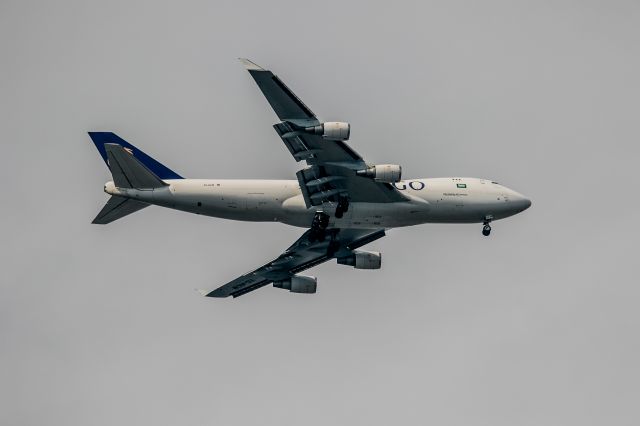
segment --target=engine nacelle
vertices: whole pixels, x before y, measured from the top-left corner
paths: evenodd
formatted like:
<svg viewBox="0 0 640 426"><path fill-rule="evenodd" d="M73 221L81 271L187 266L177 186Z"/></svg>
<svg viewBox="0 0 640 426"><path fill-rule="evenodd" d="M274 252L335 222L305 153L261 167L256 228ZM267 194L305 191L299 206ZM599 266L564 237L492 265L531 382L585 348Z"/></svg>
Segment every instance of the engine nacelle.
<svg viewBox="0 0 640 426"><path fill-rule="evenodd" d="M277 288L287 289L291 292L296 293L302 293L311 294L316 293L317 285L317 278L312 276L296 275L289 279L282 281L277 281L273 283L273 286Z"/></svg>
<svg viewBox="0 0 640 426"><path fill-rule="evenodd" d="M358 171L355 173L359 176L367 177L375 179L377 181L387 183L395 183L401 180L402 173L402 169L400 165L383 164L381 165L376 165L367 169Z"/></svg>
<svg viewBox="0 0 640 426"><path fill-rule="evenodd" d="M355 250L351 256L336 259L339 264L349 265L357 269L381 269L381 252L376 252Z"/></svg>
<svg viewBox="0 0 640 426"><path fill-rule="evenodd" d="M323 138L334 140L348 140L350 136L350 124L345 122L326 122L319 125L305 128L305 131L314 134L322 135Z"/></svg>

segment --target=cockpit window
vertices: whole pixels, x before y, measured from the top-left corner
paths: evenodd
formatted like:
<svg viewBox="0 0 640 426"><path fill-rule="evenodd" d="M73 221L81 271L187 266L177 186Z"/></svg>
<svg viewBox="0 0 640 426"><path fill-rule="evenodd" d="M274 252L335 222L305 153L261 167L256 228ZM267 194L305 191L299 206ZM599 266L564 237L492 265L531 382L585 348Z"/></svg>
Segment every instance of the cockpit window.
<svg viewBox="0 0 640 426"><path fill-rule="evenodd" d="M490 183L495 184L500 184L497 182L493 181Z"/></svg>

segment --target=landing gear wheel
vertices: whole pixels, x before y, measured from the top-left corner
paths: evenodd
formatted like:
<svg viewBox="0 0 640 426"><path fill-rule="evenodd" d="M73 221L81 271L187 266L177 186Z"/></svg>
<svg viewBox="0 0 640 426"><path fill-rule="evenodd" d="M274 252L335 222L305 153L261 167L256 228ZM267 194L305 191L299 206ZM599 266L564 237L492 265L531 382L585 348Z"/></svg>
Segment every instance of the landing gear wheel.
<svg viewBox="0 0 640 426"><path fill-rule="evenodd" d="M325 231L328 226L330 217L326 214L322 212L316 212L313 219L310 232L308 237L310 242L313 242L317 240L324 241L325 237Z"/></svg>
<svg viewBox="0 0 640 426"><path fill-rule="evenodd" d="M491 231L491 226L489 224L485 224L483 228L482 233L485 236L489 236Z"/></svg>
<svg viewBox="0 0 640 426"><path fill-rule="evenodd" d="M344 213L348 211L349 206L349 202L347 198L345 197L340 197L338 203L335 213L335 217L338 218L342 218Z"/></svg>

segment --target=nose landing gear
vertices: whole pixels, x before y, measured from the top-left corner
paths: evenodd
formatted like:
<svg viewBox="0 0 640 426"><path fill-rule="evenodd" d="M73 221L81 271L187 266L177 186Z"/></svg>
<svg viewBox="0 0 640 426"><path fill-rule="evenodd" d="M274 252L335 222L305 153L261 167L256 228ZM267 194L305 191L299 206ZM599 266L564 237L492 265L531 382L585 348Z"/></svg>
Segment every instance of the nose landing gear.
<svg viewBox="0 0 640 426"><path fill-rule="evenodd" d="M491 231L491 228L490 223L492 219L492 217L488 216L484 218L482 233L485 236L489 236Z"/></svg>

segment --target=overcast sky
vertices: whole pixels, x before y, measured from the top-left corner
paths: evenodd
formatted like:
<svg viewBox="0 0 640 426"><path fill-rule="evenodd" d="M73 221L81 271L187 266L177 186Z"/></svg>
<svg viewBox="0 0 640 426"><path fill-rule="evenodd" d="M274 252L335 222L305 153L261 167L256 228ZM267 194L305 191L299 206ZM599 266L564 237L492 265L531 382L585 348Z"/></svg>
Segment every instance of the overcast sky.
<svg viewBox="0 0 640 426"><path fill-rule="evenodd" d="M253 1L0 1L0 127L2 131L0 231L0 425L426 425L637 425L640 421L640 328L638 262L638 183L640 91L640 4L636 1L443 1L439 2ZM85 132L113 131L186 177L293 179L297 166L271 126L277 118L236 57L247 57L273 70L322 118L352 123L351 145L370 162L401 164L406 177L472 176L496 180L532 198L533 206L523 214L495 223L490 238L481 236L481 225L429 225L393 230L367 248L383 251L383 270L362 272L330 262L309 271L319 277L317 295L298 295L268 287L237 299L203 299L193 288L214 288L278 255L304 231L287 225L233 222L152 207L103 227L89 224L107 199L101 188L111 176Z"/></svg>

